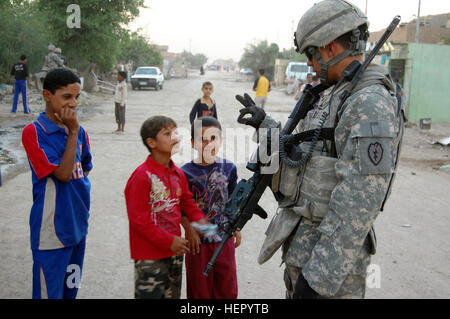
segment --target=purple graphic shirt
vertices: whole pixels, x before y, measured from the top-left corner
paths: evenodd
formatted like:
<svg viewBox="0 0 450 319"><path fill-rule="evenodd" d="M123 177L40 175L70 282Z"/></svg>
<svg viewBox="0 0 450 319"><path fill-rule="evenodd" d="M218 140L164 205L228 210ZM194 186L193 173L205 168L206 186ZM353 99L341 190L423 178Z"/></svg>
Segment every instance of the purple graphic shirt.
<svg viewBox="0 0 450 319"><path fill-rule="evenodd" d="M197 164L191 161L180 168L185 174L188 181L190 191L192 192L194 201L207 217L211 223L219 225L228 219L222 213L228 198L232 193L237 183L237 168L233 162L217 157L216 162L208 166L204 166ZM211 238L203 238L201 242L211 242L215 243L221 241L223 236L223 231L219 231L217 235Z"/></svg>

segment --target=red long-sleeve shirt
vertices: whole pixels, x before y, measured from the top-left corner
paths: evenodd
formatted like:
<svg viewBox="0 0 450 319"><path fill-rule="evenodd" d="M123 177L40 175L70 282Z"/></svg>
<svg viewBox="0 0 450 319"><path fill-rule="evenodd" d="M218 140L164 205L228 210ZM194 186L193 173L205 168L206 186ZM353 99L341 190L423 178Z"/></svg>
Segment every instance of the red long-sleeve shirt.
<svg viewBox="0 0 450 319"><path fill-rule="evenodd" d="M170 249L174 236L181 236L180 224L181 220L181 209L185 213L190 221L196 221L205 217L192 198L185 175L171 160L169 168L157 162L148 156L147 160L137 168L130 177L125 188L125 195L129 224L131 258L135 260L150 260L166 258L176 254Z"/></svg>

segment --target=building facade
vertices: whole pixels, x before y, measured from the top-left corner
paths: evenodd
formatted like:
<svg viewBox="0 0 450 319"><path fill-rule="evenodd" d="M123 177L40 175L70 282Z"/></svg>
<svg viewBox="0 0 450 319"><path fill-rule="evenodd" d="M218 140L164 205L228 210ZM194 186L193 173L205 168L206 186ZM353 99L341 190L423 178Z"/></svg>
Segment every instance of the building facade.
<svg viewBox="0 0 450 319"><path fill-rule="evenodd" d="M408 102L407 115L409 121L418 122L423 118L431 118L433 122L450 122L450 96L449 92L450 84L450 45L445 45L414 43L394 43L394 49L391 53L390 58L386 63L394 80L398 80L404 89Z"/></svg>

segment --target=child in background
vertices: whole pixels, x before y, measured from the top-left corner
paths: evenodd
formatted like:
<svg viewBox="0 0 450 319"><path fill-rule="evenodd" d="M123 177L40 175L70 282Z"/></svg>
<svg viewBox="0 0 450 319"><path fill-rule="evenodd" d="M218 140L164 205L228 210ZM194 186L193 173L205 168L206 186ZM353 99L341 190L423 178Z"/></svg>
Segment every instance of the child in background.
<svg viewBox="0 0 450 319"><path fill-rule="evenodd" d="M181 290L183 254L189 251L188 241L181 237L180 223L181 217L181 209L187 215L190 221L196 221L200 224L209 224L203 213L194 202L185 176L181 170L172 162L171 157L178 149L180 140L176 133L176 124L174 120L165 116L153 116L146 120L141 127L141 135L143 143L148 149L150 153L146 161L133 172L128 181L125 190L125 197L129 221L131 258L135 260L135 298L170 298L179 299Z"/></svg>
<svg viewBox="0 0 450 319"><path fill-rule="evenodd" d="M191 132L191 140L192 146L198 153L198 158L181 167L188 180L190 189L194 196L194 200L204 213L212 224L220 225L228 218L222 214L226 202L236 186L237 182L237 167L230 161L217 157L222 141L221 126L218 120L212 117L201 117L192 123ZM187 299L236 299L238 294L235 254L235 248L239 246L241 241L240 231L235 231L234 240L229 240L224 247L208 277L202 274L214 252L219 245L224 235L223 231L219 231L212 237L205 237L201 240L188 221L184 216L181 221L192 250L186 256Z"/></svg>
<svg viewBox="0 0 450 319"><path fill-rule="evenodd" d="M114 95L115 107L115 113L116 123L118 124L118 128L114 133L124 132L125 118L125 111L127 96L127 85L125 79L127 74L123 71L119 71L117 77L118 82L116 86Z"/></svg>
<svg viewBox="0 0 450 319"><path fill-rule="evenodd" d="M213 86L211 82L208 81L203 83L202 87L203 97L197 100L194 105L189 115L191 126L196 117L211 116L217 119L218 118L217 113L215 101L210 97L213 92Z"/></svg>

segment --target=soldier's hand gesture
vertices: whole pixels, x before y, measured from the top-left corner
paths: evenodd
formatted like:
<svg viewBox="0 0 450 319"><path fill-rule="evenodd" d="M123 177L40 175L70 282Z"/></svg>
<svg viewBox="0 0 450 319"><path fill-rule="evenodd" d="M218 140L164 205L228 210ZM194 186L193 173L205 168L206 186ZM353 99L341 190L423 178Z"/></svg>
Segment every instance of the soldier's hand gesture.
<svg viewBox="0 0 450 319"><path fill-rule="evenodd" d="M242 124L249 125L257 129L258 129L264 119L266 115L265 111L260 107L256 106L255 103L249 95L245 92L244 96L236 95L236 99L245 107L239 110L240 114L237 121ZM243 117L248 114L252 115L249 117Z"/></svg>

